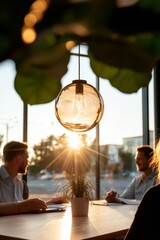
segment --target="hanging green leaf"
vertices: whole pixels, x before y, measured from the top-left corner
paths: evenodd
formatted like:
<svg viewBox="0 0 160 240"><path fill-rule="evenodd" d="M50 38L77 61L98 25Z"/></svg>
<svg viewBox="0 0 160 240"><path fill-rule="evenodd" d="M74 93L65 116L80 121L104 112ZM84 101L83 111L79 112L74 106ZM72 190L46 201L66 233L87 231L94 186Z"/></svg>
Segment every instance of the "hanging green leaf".
<svg viewBox="0 0 160 240"><path fill-rule="evenodd" d="M61 89L61 79L63 75L67 72L67 65L69 61L70 57L70 52L66 48L64 43L56 43L55 39L49 41L48 46L45 38L40 40L40 42L36 43L34 47L32 45L32 52L29 48L26 56L22 63L20 63L21 57L20 55L16 60L17 62L17 74L15 80L15 88L18 93L21 97L24 102L30 104L30 105L35 104L47 103L50 102L56 98Z"/></svg>
<svg viewBox="0 0 160 240"><path fill-rule="evenodd" d="M121 68L128 68L141 72L151 71L155 63L155 59L154 58L143 46L138 44L135 42L127 40L128 39L120 38L119 36L115 36L115 38L102 38L96 39L96 36L95 38L88 41L89 49L90 52L96 60L110 65L113 66Z"/></svg>
<svg viewBox="0 0 160 240"><path fill-rule="evenodd" d="M18 93L24 102L30 104L38 104L50 102L55 98L61 89L61 79L67 71L67 67L70 57L70 53L65 47L65 40L76 40L76 44L83 43L88 43L91 62L91 67L97 76L108 79L114 87L123 92L131 93L148 84L150 80L152 71L160 59L160 2L156 0L140 0L129 6L118 7L116 0L87 0L71 1L65 0L61 1L57 0L51 1L46 10L41 21L36 23L34 27L37 34L37 38L35 42L29 45L25 44L22 40L21 35L22 28L25 22L24 18L29 11L30 7L34 0L22 1L15 1L7 0L1 2L0 17L1 34L0 37L0 62L9 59L14 60L17 72L15 80L15 88Z"/></svg>
<svg viewBox="0 0 160 240"><path fill-rule="evenodd" d="M96 74L102 78L107 79L110 81L111 85L118 89L120 91L124 93L131 93L136 92L142 87L144 87L148 85L151 79L151 74L150 72L142 73L138 72L128 69L123 68L119 68L108 65L101 62L96 61L92 56L90 61L91 67L93 70L95 74Z"/></svg>

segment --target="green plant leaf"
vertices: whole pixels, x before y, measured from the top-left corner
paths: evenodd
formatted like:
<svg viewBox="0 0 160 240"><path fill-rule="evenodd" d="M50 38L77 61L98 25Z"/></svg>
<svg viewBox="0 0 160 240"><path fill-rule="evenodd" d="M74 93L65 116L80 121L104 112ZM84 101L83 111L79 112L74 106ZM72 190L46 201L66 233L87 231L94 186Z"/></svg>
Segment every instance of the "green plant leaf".
<svg viewBox="0 0 160 240"><path fill-rule="evenodd" d="M147 8L156 12L160 12L160 1L154 0L140 0L139 3L140 6Z"/></svg>
<svg viewBox="0 0 160 240"><path fill-rule="evenodd" d="M160 34L156 33L150 34L152 33L145 33L143 34L138 34L133 38L138 42L154 56L155 60L160 59Z"/></svg>
<svg viewBox="0 0 160 240"><path fill-rule="evenodd" d="M95 39L90 39L88 40L89 50L89 55L91 58L91 55L98 61L120 68L129 68L136 71L142 72L151 71L155 63L155 60L153 56L143 46L139 44L132 38L132 40L125 38L127 39L117 36L115 36L115 38L106 37L106 39L103 35L101 39L100 36L98 39L94 38Z"/></svg>
<svg viewBox="0 0 160 240"><path fill-rule="evenodd" d="M23 2L6 0L1 2L0 17L1 33L0 38L0 61L11 59L15 61L17 72L15 83L16 90L24 102L30 104L37 104L46 103L54 100L61 89L61 79L67 71L67 66L70 56L69 52L65 49L64 37L70 34L75 36L69 40L76 39L76 43L85 43L89 44L92 70L99 76L108 79L112 85L116 87L122 92L131 93L136 91L141 87L146 86L150 79L152 70L156 65L156 62L160 60L160 24L160 1L154 0L139 0L134 4L127 7L117 7L117 0L68 1L66 0L62 1L56 0L50 2L49 6L44 15L43 19L34 26L37 34L37 41L29 46L23 43L21 36L21 32L24 22L24 18L29 10L33 0Z"/></svg>
<svg viewBox="0 0 160 240"><path fill-rule="evenodd" d="M103 63L96 61L92 56L90 63L93 70L95 74L96 74L102 78L107 79L110 81L111 85L118 89L120 91L124 93L130 93L137 92L142 86L144 87L148 85L151 79L151 74L150 72L142 73L134 71L129 69L123 68L117 68Z"/></svg>
<svg viewBox="0 0 160 240"><path fill-rule="evenodd" d="M69 61L70 57L70 53L66 48L64 43L56 43L55 39L51 40L50 38L47 46L45 38L31 47L32 49L28 49L28 53L26 53L26 56L20 64L21 56L18 56L16 60L17 66L18 71L15 80L15 88L18 93L24 102L31 105L36 104L46 103L50 102L56 98L61 89L61 79L63 75L67 72L67 65Z"/></svg>
<svg viewBox="0 0 160 240"><path fill-rule="evenodd" d="M76 197L82 197L86 198L90 200L93 198L93 192L95 191L95 187L92 181L91 181L87 178L85 176L72 174L68 176L62 187L64 195L68 200L70 200Z"/></svg>

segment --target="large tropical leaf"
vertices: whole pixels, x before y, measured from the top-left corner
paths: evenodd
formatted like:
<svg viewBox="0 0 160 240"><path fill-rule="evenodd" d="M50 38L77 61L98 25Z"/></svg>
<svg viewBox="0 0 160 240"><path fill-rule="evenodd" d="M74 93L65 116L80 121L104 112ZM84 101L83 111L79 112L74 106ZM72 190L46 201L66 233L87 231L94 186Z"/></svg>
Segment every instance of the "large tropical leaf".
<svg viewBox="0 0 160 240"><path fill-rule="evenodd" d="M156 12L159 12L160 14L160 1L154 0L141 0L140 2L139 0L139 5L145 8L152 10Z"/></svg>
<svg viewBox="0 0 160 240"><path fill-rule="evenodd" d="M24 44L21 38L21 32L24 22L24 17L30 11L30 6L35 0L6 0L1 2L0 15L0 25L1 29L0 40L0 61L11 59L15 61L17 72L15 82L15 88L25 103L34 104L46 103L52 101L57 95L61 88L61 79L67 71L67 65L70 59L69 52L65 47L65 43L64 38L69 35L75 36L67 40L76 40L76 44L84 42L89 45L89 50L93 71L100 77L109 79L110 83L122 92L131 93L148 84L151 77L152 70L160 58L160 2L156 0L140 0L135 4L125 7L118 7L115 0L77 0L70 1L66 0L51 0L50 4L41 21L35 25L37 36L36 42L30 45Z"/></svg>
<svg viewBox="0 0 160 240"><path fill-rule="evenodd" d="M131 93L136 92L142 87L144 87L148 85L151 79L151 75L150 71L145 73L142 73L134 71L130 69L124 68L119 68L111 66L101 62L96 61L93 57L90 57L91 61L90 59L91 68L93 69L94 73L101 77L102 78L107 79L110 81L111 85L118 89L121 92L130 94Z"/></svg>
<svg viewBox="0 0 160 240"><path fill-rule="evenodd" d="M100 38L99 36L98 40L96 37L89 40L88 39L89 50L95 59L98 61L121 68L129 68L135 71L142 72L151 71L155 63L155 60L153 56L150 52L141 45L132 40L133 41L130 41L126 39L116 36L113 38L109 38L111 37L105 38L106 37Z"/></svg>
<svg viewBox="0 0 160 240"><path fill-rule="evenodd" d="M61 80L62 76L66 73L67 69L67 65L69 61L70 57L70 53L66 48L65 43L57 43L55 38L52 34L50 35L46 35L36 42L34 47L28 48L25 58L22 62L21 56L18 56L15 60L17 63L17 73L15 81L15 88L18 93L21 97L24 102L30 104L37 104L46 103L50 102L56 98L61 89Z"/></svg>

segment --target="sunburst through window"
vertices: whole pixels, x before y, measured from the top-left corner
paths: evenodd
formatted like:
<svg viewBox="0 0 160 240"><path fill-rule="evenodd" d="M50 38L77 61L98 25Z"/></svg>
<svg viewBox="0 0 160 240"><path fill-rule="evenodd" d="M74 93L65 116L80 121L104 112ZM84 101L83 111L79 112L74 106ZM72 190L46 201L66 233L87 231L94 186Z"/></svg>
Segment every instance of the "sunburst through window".
<svg viewBox="0 0 160 240"><path fill-rule="evenodd" d="M81 137L82 135L74 133L69 133L71 134L67 135L68 147L75 149L77 149L77 150L81 148L82 146L83 148L83 145Z"/></svg>

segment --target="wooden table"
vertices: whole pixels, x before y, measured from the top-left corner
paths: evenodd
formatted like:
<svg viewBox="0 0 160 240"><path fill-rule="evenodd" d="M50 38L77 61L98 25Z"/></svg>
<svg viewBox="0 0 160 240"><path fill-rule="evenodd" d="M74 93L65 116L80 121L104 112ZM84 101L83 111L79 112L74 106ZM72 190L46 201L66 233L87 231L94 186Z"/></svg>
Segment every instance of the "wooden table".
<svg viewBox="0 0 160 240"><path fill-rule="evenodd" d="M47 213L39 214L27 214L7 216L0 217L0 239L18 239L41 240L70 240L91 239L100 240L105 239L105 240L118 237L124 235L127 231L131 224L135 214L138 205L122 205L110 206L90 205L89 209L89 213L88 217L71 217L71 207L67 207L66 212Z"/></svg>

